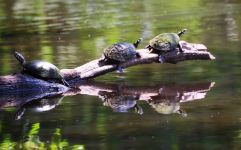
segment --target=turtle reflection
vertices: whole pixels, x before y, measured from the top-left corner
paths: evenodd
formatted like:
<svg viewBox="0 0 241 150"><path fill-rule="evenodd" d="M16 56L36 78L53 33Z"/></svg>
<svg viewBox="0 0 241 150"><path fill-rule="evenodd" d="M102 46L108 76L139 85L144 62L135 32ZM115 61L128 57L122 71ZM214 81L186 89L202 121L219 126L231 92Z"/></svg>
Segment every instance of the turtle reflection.
<svg viewBox="0 0 241 150"><path fill-rule="evenodd" d="M120 94L116 92L108 92L100 91L99 93L99 97L102 99L104 107L105 106L107 106L112 108L114 112L120 112L122 113L129 112L127 111L134 108L135 112L137 112L139 114L143 114L143 111L141 107L137 104L137 100L139 100L139 96L137 95L126 95Z"/></svg>
<svg viewBox="0 0 241 150"><path fill-rule="evenodd" d="M97 96L102 100L104 106L107 106L112 108L114 112L119 112L123 113L133 111L139 114L143 114L143 110L138 104L139 102L143 103L144 102L151 107L158 113L163 114L179 114L183 116L187 116L186 112L181 108L181 104L184 103L202 99L205 98L208 92L214 86L214 82L199 83L193 84L181 84L165 85L161 84L152 86L132 86L124 85L108 84L96 82L89 83L83 83L80 87L79 85L79 90L69 91L62 95L66 96L70 96L80 94L84 95ZM16 119L21 119L26 111L35 112L42 112L51 110L57 107L60 103L63 97L54 97L50 98L38 99L33 100L28 95L27 100L23 101L23 103L19 103L19 97L17 97L15 101L12 97L11 99L18 108L16 115Z"/></svg>
<svg viewBox="0 0 241 150"><path fill-rule="evenodd" d="M155 111L161 114L180 114L185 117L187 116L187 113L183 110L180 107L180 102L183 97L183 94L178 92L168 92L164 90L166 89L163 89L159 91L159 95L155 96L152 96L150 100L148 102Z"/></svg>
<svg viewBox="0 0 241 150"><path fill-rule="evenodd" d="M49 111L53 109L58 106L61 102L63 98L63 96L59 96L57 97L45 98L31 101L24 104L20 106L20 107L17 111L15 117L16 120L18 120L22 118L24 114L27 110L31 112L42 112Z"/></svg>
<svg viewBox="0 0 241 150"><path fill-rule="evenodd" d="M157 112L161 114L176 114L174 113L180 114L185 117L187 116L187 113L183 110L180 108L180 103L178 102L174 102L170 100L164 99L161 100L157 102L158 101L154 101L150 100L149 102L149 106L150 104L152 108Z"/></svg>

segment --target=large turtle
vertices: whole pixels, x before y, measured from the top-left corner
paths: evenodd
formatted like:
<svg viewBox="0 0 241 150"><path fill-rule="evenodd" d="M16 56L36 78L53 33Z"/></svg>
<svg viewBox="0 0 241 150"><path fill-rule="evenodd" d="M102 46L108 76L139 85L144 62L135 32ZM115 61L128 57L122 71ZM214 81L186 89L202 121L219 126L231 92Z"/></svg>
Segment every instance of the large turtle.
<svg viewBox="0 0 241 150"><path fill-rule="evenodd" d="M26 73L31 75L37 78L44 79L52 79L61 81L64 85L69 86L69 85L64 79L58 68L54 65L48 62L40 60L26 61L25 60L24 56L22 55L18 52L14 52L14 55L18 61L19 61L23 68L23 73Z"/></svg>
<svg viewBox="0 0 241 150"><path fill-rule="evenodd" d="M169 52L175 50L177 49L175 48L179 47L179 44L180 38L187 30L188 29L184 29L177 33L163 33L158 35L149 41L149 45L145 48L147 48L152 52L159 54L166 53L164 52ZM164 61L161 55L160 54L159 61L162 62ZM181 50L180 47L179 49Z"/></svg>
<svg viewBox="0 0 241 150"><path fill-rule="evenodd" d="M125 62L132 59L136 57L140 57L139 53L136 50L136 49L141 41L142 40L141 38L136 41L136 42L132 44L133 43L129 43L123 42L114 44L106 48L103 53L104 57L104 62L108 62L117 64L119 72L123 72L123 68L121 67L120 63Z"/></svg>

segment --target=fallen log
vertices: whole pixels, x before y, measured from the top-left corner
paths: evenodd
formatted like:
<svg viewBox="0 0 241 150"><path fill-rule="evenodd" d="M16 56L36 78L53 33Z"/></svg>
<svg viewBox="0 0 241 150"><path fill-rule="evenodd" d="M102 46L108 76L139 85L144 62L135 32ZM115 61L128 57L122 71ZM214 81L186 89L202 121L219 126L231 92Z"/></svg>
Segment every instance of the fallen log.
<svg viewBox="0 0 241 150"><path fill-rule="evenodd" d="M43 97L47 97L55 95L60 95L67 92L71 89L63 85L49 81L44 81L25 74L24 75L19 73L19 74L8 75L0 77L0 101L9 101L10 104L12 99L16 100L19 95L30 95L31 99L27 98L24 100L29 101L33 99L31 98L38 99ZM81 84L87 80L103 75L109 72L117 70L117 64L108 64L100 63L101 58L99 58L73 69L62 69L61 71L63 74L66 81L73 87L78 88ZM179 43L181 44L182 52L178 51L173 51L162 55L165 60L163 63L177 63L182 61L193 60L213 60L216 58L209 52L208 52L206 47L202 44L192 44L182 41ZM136 51L138 51L141 57L126 62L121 64L125 68L137 65L155 63L159 63L159 57L157 54L151 53L146 49L140 49ZM18 101L22 101L21 97Z"/></svg>

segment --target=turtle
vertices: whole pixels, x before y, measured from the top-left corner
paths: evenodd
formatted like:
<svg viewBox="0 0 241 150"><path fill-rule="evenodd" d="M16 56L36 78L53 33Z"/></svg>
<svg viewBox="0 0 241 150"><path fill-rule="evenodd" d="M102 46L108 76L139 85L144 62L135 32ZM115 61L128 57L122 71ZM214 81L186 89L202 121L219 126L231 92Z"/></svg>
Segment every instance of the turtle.
<svg viewBox="0 0 241 150"><path fill-rule="evenodd" d="M14 52L14 55L15 57L20 63L23 68L22 74L23 73L29 74L37 78L43 79L46 80L51 79L58 80L64 84L64 85L69 87L70 86L67 82L63 77L63 76L58 68L54 65L50 63L45 61L39 60L26 61L23 55L18 52Z"/></svg>
<svg viewBox="0 0 241 150"><path fill-rule="evenodd" d="M120 63L122 63L137 57L140 57L139 53L136 50L136 49L140 43L142 39L140 37L136 42L132 44L133 43L121 42L113 44L105 49L104 48L103 56L104 54L104 59L102 59L102 61L112 63L117 64L117 67L119 72L123 72L123 68L121 67Z"/></svg>
<svg viewBox="0 0 241 150"><path fill-rule="evenodd" d="M175 49L179 47L180 51L182 52L179 45L180 38L187 30L188 29L184 29L177 33L163 33L158 35L149 41L149 45L146 48L150 50L150 52L157 53L157 54L161 54L172 51L177 50ZM160 55L159 57L159 61L162 62L164 62L164 58Z"/></svg>

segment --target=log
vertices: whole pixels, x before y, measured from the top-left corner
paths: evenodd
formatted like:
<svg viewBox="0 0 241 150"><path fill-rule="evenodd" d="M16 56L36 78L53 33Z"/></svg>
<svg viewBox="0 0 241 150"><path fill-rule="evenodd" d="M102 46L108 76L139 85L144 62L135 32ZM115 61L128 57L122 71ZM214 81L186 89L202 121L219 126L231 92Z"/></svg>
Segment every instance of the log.
<svg viewBox="0 0 241 150"><path fill-rule="evenodd" d="M101 58L92 61L74 69L65 69L61 70L64 75L65 79L69 81L74 80L72 81L81 80L91 79L104 74L110 72L117 70L117 65L113 64L101 64L99 61L103 58ZM189 43L182 41L179 42L184 46L182 46L182 50L183 52L178 51L180 50L170 52L162 55L165 60L163 63L174 63L174 64L182 61L193 60L214 60L215 58L211 53L207 51L207 47L205 45L201 44L195 44ZM136 58L121 64L124 68L125 68L137 65L155 63L160 63L159 61L159 57L157 54L151 53L146 49L141 49L137 50L141 57L140 58Z"/></svg>
<svg viewBox="0 0 241 150"><path fill-rule="evenodd" d="M67 92L72 88L76 88L88 80L105 74L113 71L117 70L117 64L108 64L100 63L101 58L94 60L73 69L62 69L61 71L63 74L65 79L71 86L71 88L65 86L55 82L51 81L47 81L41 80L25 74L17 74L2 76L0 76L0 101L9 101L11 106L11 100L16 100L17 97L21 97L18 101L29 101L34 99L38 99L43 97L47 97L55 95L60 95ZM162 63L177 63L182 61L193 60L213 60L216 58L209 52L208 52L206 47L202 44L196 44L188 43L182 40L180 43L182 49L182 53L180 50L170 52L162 55L165 61ZM138 51L141 57L126 62L121 64L125 68L137 65L155 63L160 63L158 54L151 53L146 49L140 49L136 51ZM30 95L31 98L27 98L23 100L20 95Z"/></svg>

